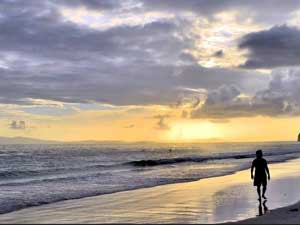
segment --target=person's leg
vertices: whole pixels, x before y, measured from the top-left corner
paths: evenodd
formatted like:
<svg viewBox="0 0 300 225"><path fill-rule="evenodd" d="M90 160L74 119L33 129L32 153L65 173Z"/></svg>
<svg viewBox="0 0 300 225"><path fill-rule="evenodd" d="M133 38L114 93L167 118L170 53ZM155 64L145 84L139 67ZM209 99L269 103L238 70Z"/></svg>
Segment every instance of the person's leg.
<svg viewBox="0 0 300 225"><path fill-rule="evenodd" d="M267 200L263 200L265 201L263 203L264 213L267 213L269 210L266 204Z"/></svg>
<svg viewBox="0 0 300 225"><path fill-rule="evenodd" d="M262 197L265 199L267 199L265 195L267 189L267 185L264 185L263 188L263 193Z"/></svg>
<svg viewBox="0 0 300 225"><path fill-rule="evenodd" d="M259 202L258 212L259 210L259 216L262 216L263 214L262 203L260 199Z"/></svg>
<svg viewBox="0 0 300 225"><path fill-rule="evenodd" d="M257 186L257 191L259 198L257 199L261 200L261 188L260 187L262 186L258 185Z"/></svg>

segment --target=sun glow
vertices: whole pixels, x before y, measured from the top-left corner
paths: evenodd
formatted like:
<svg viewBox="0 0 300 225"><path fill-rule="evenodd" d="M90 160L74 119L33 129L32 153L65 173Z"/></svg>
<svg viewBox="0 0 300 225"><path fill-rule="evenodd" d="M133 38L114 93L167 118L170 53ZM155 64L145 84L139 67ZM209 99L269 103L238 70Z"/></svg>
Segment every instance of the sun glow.
<svg viewBox="0 0 300 225"><path fill-rule="evenodd" d="M215 139L220 139L223 137L221 128L210 122L198 122L194 123L188 122L177 123L171 126L170 132L168 134L168 139L172 141L205 141Z"/></svg>

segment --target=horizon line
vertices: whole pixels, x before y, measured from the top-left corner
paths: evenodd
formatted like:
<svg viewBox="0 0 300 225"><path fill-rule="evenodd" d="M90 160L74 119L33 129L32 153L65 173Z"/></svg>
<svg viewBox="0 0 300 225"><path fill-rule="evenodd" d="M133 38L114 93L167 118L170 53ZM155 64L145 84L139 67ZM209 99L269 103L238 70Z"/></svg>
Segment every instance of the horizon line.
<svg viewBox="0 0 300 225"><path fill-rule="evenodd" d="M207 139L192 141L157 141L151 140L147 141L147 140L136 141L116 140L98 140L92 139L74 140L70 140L72 141L65 140L41 139L36 138L21 136L16 136L10 137L4 136L0 136L0 138L13 139L25 139L33 141L48 142L57 142L61 144L68 144L84 142L88 143L89 142L95 142L102 143L106 142L107 143L112 142L110 143L117 142L126 144L137 143L146 143L167 144L198 144L229 143L260 143L281 142L297 142L297 140L266 140L254 141L256 140L250 141L242 141L236 140L238 141L232 140L211 140Z"/></svg>

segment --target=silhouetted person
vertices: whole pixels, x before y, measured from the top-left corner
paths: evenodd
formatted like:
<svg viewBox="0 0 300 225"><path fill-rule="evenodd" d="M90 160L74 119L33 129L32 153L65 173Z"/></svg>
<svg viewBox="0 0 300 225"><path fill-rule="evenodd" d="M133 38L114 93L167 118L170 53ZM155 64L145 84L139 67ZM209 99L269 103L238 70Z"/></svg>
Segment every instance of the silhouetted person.
<svg viewBox="0 0 300 225"><path fill-rule="evenodd" d="M267 199L265 195L267 188L267 175L269 180L270 180L270 175L267 161L263 158L263 154L262 150L257 150L256 153L256 159L253 160L251 170L251 179L255 178L254 179L254 186L257 186L257 191L259 198L260 201L261 199L261 185L263 188L263 192L262 197L265 199ZM255 174L253 178L253 171L255 167Z"/></svg>

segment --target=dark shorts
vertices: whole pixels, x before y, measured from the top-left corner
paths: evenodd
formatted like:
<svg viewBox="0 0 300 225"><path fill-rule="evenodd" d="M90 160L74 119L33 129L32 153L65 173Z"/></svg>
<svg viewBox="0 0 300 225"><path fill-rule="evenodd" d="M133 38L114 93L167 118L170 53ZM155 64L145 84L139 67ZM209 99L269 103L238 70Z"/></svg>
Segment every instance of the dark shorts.
<svg viewBox="0 0 300 225"><path fill-rule="evenodd" d="M265 176L261 177L255 177L254 180L254 186L267 186L267 177Z"/></svg>

